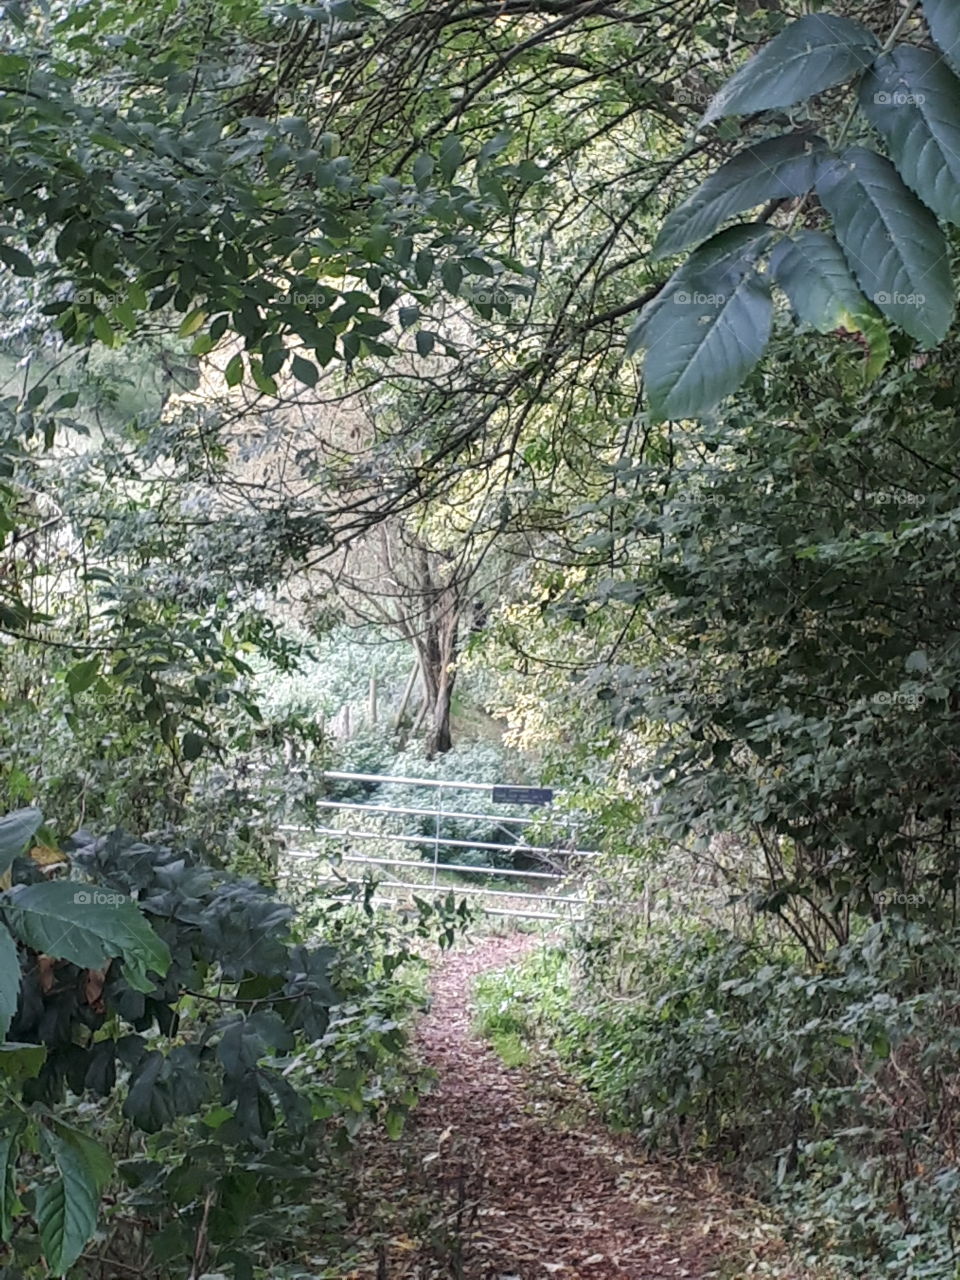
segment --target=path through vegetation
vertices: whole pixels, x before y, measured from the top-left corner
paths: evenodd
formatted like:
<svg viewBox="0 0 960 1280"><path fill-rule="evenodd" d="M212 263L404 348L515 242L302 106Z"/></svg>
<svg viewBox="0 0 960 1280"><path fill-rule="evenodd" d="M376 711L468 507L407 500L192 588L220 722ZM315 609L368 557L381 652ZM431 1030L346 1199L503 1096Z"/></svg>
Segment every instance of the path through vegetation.
<svg viewBox="0 0 960 1280"><path fill-rule="evenodd" d="M418 1182L442 1209L433 1215L418 1241L396 1233L380 1258L380 1274L391 1278L458 1276L465 1280L573 1280L697 1280L737 1274L721 1261L729 1249L729 1208L673 1168L644 1162L628 1141L610 1133L545 1065L510 1069L471 1029L470 988L477 973L513 963L532 942L528 937L489 938L473 948L456 950L439 962L432 980L433 1005L417 1031L423 1059L438 1072L437 1086L417 1109L412 1135L420 1169L394 1175Z"/></svg>

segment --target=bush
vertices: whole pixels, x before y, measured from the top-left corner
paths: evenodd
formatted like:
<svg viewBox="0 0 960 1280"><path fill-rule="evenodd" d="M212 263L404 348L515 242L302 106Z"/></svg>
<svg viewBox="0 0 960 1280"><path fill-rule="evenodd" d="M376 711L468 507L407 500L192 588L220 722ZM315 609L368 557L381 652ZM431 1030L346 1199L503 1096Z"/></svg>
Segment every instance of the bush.
<svg viewBox="0 0 960 1280"><path fill-rule="evenodd" d="M195 1275L197 1258L239 1280L250 1280L342 1242L348 1192L344 1154L361 1128L375 1123L397 1138L417 1097L420 1076L407 1051L406 1021L423 998L412 937L448 944L461 921L434 909L410 925L392 922L347 902L319 905L300 918L272 890L209 865L186 845L161 847L122 836L73 838L59 858L65 877L51 880L33 856L12 856L35 840L41 819L38 810L24 810L0 823L0 852L12 866L13 887L0 896L1 987L9 1030L0 1093L0 1152L8 1173L0 1182L0 1207L7 1246L0 1253L9 1280L37 1280L50 1274L90 1275L78 1258L95 1229L99 1232L96 1267L136 1261L142 1274Z"/></svg>
<svg viewBox="0 0 960 1280"><path fill-rule="evenodd" d="M656 932L635 947L630 995L611 989L592 951L553 952L525 959L518 972L482 979L478 987L481 1026L491 1038L515 1036L523 1044L546 1035L614 1122L638 1133L650 1148L723 1162L746 1184L780 1203L809 1259L836 1266L844 1276L930 1280L955 1276L960 1228L960 965L960 931L939 935L893 917L869 927L813 970L787 949L714 929L696 929L686 934Z"/></svg>

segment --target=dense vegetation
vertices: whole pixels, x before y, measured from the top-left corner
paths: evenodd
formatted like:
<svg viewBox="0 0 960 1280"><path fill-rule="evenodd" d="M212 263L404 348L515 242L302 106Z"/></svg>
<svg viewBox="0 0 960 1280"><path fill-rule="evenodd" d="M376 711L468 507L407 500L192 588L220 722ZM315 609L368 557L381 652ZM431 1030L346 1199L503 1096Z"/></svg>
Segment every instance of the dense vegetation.
<svg viewBox="0 0 960 1280"><path fill-rule="evenodd" d="M512 1059L555 1053L646 1147L716 1164L791 1222L799 1254L828 1275L948 1280L960 1274L960 870L957 841L959 476L954 252L960 216L960 12L951 0L494 0L490 3L17 0L0 8L0 708L0 1270L11 1280L61 1275L316 1280L350 1271L357 1141L374 1129L398 1140L424 1081L409 1049L409 1022L423 1000L423 943L451 944L470 916L452 896L378 914L373 883L291 883L286 829L331 822L329 800L418 808L417 795L323 776L334 771L553 783L601 854L579 881L594 901L577 927L480 991L480 1021ZM444 834L500 848L459 851L458 861L522 871L505 832L466 799ZM384 812L377 831L415 851L435 826Z"/></svg>

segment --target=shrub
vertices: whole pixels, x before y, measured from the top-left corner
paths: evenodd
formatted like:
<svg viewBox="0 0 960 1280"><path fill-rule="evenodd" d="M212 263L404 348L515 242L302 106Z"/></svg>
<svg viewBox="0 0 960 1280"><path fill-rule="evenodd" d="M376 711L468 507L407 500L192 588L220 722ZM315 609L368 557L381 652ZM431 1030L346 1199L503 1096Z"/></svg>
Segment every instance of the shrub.
<svg viewBox="0 0 960 1280"><path fill-rule="evenodd" d="M862 931L813 970L785 948L715 929L696 928L685 934L658 931L635 943L630 994L613 989L592 951L556 951L522 961L519 971L482 979L478 987L481 1025L488 1036L515 1036L524 1044L546 1035L614 1122L638 1133L650 1148L721 1161L748 1185L780 1203L809 1259L835 1266L845 1276L943 1280L955 1274L960 1223L960 974L960 930L940 935L893 916Z"/></svg>
<svg viewBox="0 0 960 1280"><path fill-rule="evenodd" d="M409 938L417 935L447 944L458 922L437 909L407 927L346 903L328 903L300 921L271 889L206 864L189 846L154 846L117 833L101 839L81 834L60 855L61 878L51 880L34 857L13 856L33 841L41 820L35 809L0 822L0 868L12 862L13 887L0 896L0 988L9 1026L0 1109L0 1211L9 1277L34 1280L72 1268L96 1228L98 1259L136 1261L144 1275L196 1275L198 1260L239 1280L253 1280L255 1261L269 1272L342 1235L346 1210L343 1156L361 1127L373 1121L396 1138L417 1098L419 1075L407 1053L405 1022L422 997ZM99 1198L109 1186L108 1207L98 1214ZM328 1190L306 1194L316 1179Z"/></svg>

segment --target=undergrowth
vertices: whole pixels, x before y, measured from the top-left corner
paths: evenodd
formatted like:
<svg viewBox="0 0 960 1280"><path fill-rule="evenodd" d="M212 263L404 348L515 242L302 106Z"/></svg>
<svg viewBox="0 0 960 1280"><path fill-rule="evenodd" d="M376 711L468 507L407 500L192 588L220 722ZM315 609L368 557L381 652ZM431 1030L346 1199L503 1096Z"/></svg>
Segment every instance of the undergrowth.
<svg viewBox="0 0 960 1280"><path fill-rule="evenodd" d="M727 1170L731 1181L776 1205L798 1257L846 1278L913 1280L954 1280L958 1272L960 1009L956 959L960 937L924 932L918 925L890 919L872 927L812 968L787 951L704 926L681 936L661 929L634 941L628 992L610 984L585 936L567 945L540 949L507 972L483 975L476 988L478 1026L496 1047L531 1055L547 1046L592 1094L611 1124L636 1133L648 1150L714 1162Z"/></svg>

